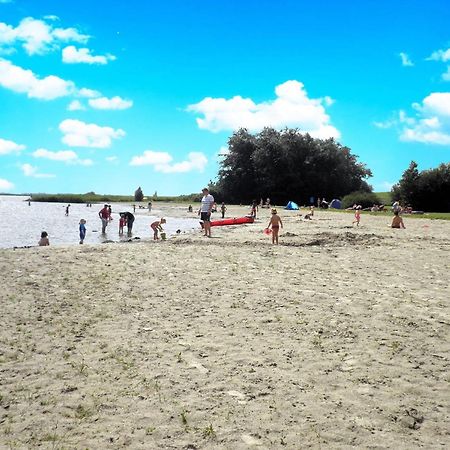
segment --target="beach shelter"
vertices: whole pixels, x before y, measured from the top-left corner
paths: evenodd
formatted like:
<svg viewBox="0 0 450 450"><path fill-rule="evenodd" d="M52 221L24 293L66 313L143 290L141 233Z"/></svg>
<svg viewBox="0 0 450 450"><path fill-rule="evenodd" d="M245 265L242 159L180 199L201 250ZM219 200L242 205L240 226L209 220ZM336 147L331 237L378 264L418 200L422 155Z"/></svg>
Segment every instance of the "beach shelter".
<svg viewBox="0 0 450 450"><path fill-rule="evenodd" d="M285 207L284 209L291 210L297 210L299 209L298 205L294 202L293 201L289 201Z"/></svg>
<svg viewBox="0 0 450 450"><path fill-rule="evenodd" d="M341 209L342 207L341 201L338 199L334 199L330 202L329 207L332 208L337 209Z"/></svg>

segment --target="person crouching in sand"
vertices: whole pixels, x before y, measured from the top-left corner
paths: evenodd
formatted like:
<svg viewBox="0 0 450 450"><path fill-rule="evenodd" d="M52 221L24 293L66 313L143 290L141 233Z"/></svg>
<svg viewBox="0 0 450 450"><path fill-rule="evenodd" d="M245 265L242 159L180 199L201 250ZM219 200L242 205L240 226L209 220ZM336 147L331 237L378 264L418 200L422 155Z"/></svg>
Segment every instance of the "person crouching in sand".
<svg viewBox="0 0 450 450"><path fill-rule="evenodd" d="M272 227L272 243L278 245L278 235L280 227L283 228L283 226L281 218L277 215L277 211L276 209L272 209L272 216L267 227L268 228Z"/></svg>
<svg viewBox="0 0 450 450"><path fill-rule="evenodd" d="M49 246L50 244L48 236L48 233L45 231L44 230L41 234L41 238L38 243L39 246Z"/></svg>
<svg viewBox="0 0 450 450"><path fill-rule="evenodd" d="M163 230L161 225L166 223L166 219L162 218L158 221L153 222L150 226L152 229L154 233L154 240L158 240L159 239L158 234L159 230L161 233Z"/></svg>
<svg viewBox="0 0 450 450"><path fill-rule="evenodd" d="M405 226L402 218L399 214L399 211L395 211L391 226L391 228L401 228L405 229Z"/></svg>

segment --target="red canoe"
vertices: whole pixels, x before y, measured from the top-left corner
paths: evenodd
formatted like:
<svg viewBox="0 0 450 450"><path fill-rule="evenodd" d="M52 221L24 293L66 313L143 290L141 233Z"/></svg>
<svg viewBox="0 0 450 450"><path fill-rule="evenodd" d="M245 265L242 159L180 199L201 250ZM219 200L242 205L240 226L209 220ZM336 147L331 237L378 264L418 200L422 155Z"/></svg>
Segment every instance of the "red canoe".
<svg viewBox="0 0 450 450"><path fill-rule="evenodd" d="M211 226L235 225L242 224L251 223L255 222L253 217L241 217L239 218L233 218L218 220L211 221Z"/></svg>

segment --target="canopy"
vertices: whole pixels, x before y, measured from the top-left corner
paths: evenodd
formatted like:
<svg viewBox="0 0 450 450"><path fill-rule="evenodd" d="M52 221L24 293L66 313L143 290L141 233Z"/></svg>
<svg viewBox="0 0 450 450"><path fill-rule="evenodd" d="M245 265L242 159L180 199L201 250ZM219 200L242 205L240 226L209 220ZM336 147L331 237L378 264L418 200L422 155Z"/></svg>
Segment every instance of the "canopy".
<svg viewBox="0 0 450 450"><path fill-rule="evenodd" d="M297 210L299 209L298 205L294 202L293 201L289 201L285 207L284 209L291 210Z"/></svg>

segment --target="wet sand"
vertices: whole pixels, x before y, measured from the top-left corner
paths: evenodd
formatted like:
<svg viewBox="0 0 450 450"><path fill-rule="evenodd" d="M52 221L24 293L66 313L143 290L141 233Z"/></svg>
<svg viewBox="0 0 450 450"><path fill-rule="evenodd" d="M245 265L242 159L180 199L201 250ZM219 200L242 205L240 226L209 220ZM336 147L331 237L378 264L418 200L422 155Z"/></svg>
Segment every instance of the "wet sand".
<svg viewBox="0 0 450 450"><path fill-rule="evenodd" d="M0 250L0 268L2 273L0 363L0 448L130 449L365 448L450 448L450 321L448 288L450 284L450 221L405 219L406 231L388 228L389 218L363 214L360 228L352 227L352 214L317 212L313 221L303 221L296 212L279 211L285 225L280 234L280 246L273 246L262 230L268 223L269 211L261 210L261 219L250 225L214 228L211 240L198 233L181 235L169 241ZM229 207L227 216L245 215L247 208Z"/></svg>

